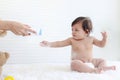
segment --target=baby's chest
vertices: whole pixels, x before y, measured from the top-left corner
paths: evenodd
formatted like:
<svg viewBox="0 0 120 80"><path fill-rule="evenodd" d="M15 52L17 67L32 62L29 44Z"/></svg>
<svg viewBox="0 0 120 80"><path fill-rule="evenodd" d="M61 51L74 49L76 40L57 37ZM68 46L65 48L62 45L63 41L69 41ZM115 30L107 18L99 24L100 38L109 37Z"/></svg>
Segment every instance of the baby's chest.
<svg viewBox="0 0 120 80"><path fill-rule="evenodd" d="M88 49L92 47L93 46L92 42L86 41L82 41L80 42L76 42L72 44L72 47L75 49Z"/></svg>

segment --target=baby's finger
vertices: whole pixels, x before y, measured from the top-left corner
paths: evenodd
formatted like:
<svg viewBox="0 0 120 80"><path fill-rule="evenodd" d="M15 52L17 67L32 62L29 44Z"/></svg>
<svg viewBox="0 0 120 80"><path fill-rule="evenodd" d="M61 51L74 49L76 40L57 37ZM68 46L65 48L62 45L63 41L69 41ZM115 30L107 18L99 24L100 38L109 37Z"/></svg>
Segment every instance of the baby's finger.
<svg viewBox="0 0 120 80"><path fill-rule="evenodd" d="M40 46L44 47L46 45L42 42L40 42Z"/></svg>

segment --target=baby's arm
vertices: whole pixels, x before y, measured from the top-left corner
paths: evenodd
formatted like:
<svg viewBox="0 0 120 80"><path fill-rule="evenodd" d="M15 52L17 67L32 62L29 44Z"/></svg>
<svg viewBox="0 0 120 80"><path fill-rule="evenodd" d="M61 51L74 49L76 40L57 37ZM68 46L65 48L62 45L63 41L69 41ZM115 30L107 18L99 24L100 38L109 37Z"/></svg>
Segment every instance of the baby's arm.
<svg viewBox="0 0 120 80"><path fill-rule="evenodd" d="M103 38L101 39L103 40L99 40L95 38L93 40L93 44L97 45L95 46L104 47L105 46L107 37L107 33L105 32L101 32Z"/></svg>
<svg viewBox="0 0 120 80"><path fill-rule="evenodd" d="M66 46L71 45L71 39L70 38L62 41L58 41L52 42L44 41L40 42L40 46L45 47L62 47Z"/></svg>

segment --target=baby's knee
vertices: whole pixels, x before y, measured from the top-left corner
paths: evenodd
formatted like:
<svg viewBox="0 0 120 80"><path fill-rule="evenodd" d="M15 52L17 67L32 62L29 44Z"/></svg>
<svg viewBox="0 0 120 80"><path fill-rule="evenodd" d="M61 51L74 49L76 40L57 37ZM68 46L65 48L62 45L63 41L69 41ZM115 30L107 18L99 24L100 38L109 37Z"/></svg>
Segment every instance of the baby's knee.
<svg viewBox="0 0 120 80"><path fill-rule="evenodd" d="M106 63L106 60L102 59L98 60L102 63Z"/></svg>
<svg viewBox="0 0 120 80"><path fill-rule="evenodd" d="M106 66L106 60L102 59L100 59L99 62L98 67L100 68L104 66Z"/></svg>
<svg viewBox="0 0 120 80"><path fill-rule="evenodd" d="M77 71L79 68L79 63L81 63L77 60L75 60L71 62L71 70Z"/></svg>
<svg viewBox="0 0 120 80"><path fill-rule="evenodd" d="M105 63L107 62L103 59L101 58L97 58L99 59L93 59L92 63L96 64Z"/></svg>

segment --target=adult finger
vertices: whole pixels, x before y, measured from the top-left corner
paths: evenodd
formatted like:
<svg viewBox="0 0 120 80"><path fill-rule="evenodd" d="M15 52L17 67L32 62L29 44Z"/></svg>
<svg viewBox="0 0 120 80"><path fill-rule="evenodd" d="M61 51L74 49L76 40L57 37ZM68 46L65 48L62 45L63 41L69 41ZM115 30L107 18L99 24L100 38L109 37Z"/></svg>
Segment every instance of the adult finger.
<svg viewBox="0 0 120 80"><path fill-rule="evenodd" d="M36 34L36 31L30 28L27 28L28 33L29 32L33 32L32 33Z"/></svg>

